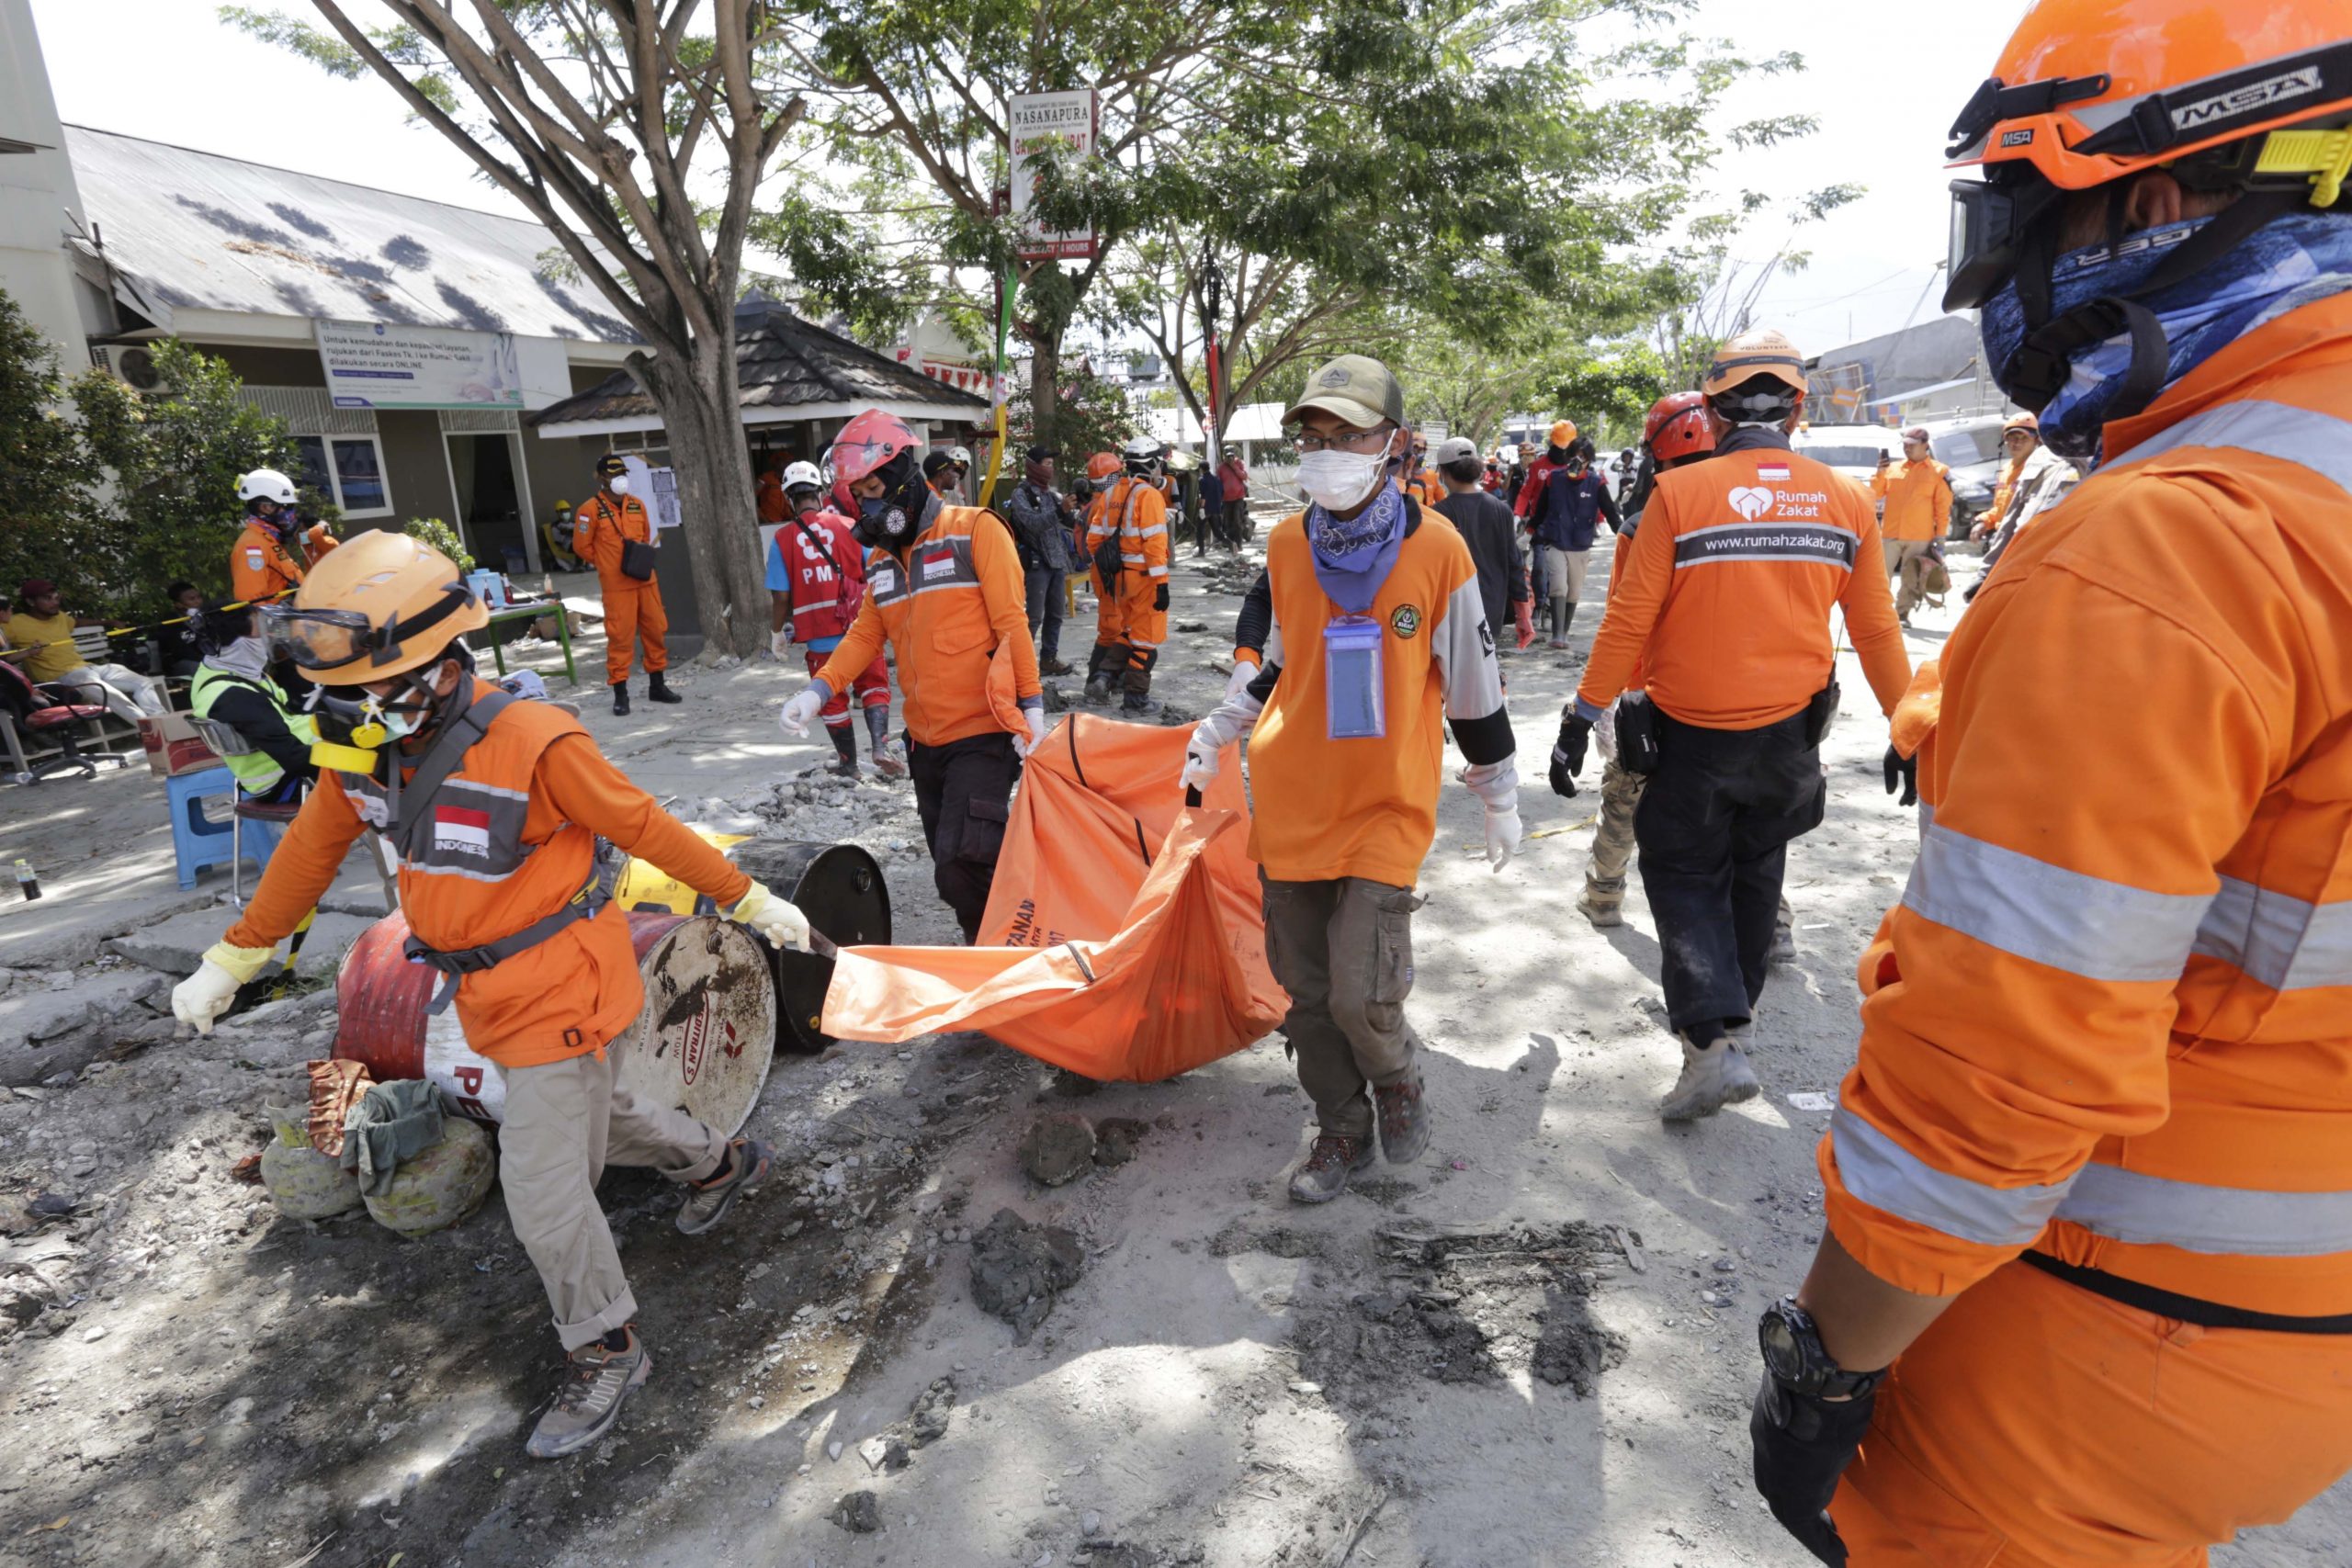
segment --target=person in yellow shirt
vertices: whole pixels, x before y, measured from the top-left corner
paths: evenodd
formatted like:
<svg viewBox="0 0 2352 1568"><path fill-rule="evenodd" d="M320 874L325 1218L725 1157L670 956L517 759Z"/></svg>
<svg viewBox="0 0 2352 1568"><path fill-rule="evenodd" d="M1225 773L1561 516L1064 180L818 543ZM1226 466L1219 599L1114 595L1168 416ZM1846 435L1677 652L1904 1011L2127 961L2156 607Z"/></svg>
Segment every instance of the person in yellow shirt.
<svg viewBox="0 0 2352 1568"><path fill-rule="evenodd" d="M5 631L6 657L17 663L35 683L70 690L72 702L104 705L117 717L134 726L142 716L161 715L166 707L156 682L117 662L90 663L72 638L78 628L101 626L104 623L63 611L58 588L45 578L24 580L13 612L0 626Z"/></svg>
<svg viewBox="0 0 2352 1568"><path fill-rule="evenodd" d="M1418 1159L1430 1134L1417 1036L1402 1012L1413 983L1410 913L1422 902L1413 890L1432 841L1447 725L1469 766L1459 777L1484 804L1487 861L1499 871L1520 846L1515 747L1475 560L1454 525L1395 483L1408 446L1401 386L1382 364L1348 354L1317 369L1283 423L1299 427L1299 484L1309 502L1270 534L1265 573L1272 612L1260 670L1195 727L1182 778L1189 789L1205 786L1236 740L1250 736L1253 811L1250 852L1262 868L1269 963L1292 999L1284 1028L1317 1112L1317 1136L1287 1186L1294 1201L1327 1202L1373 1160L1374 1128L1389 1163Z"/></svg>
<svg viewBox="0 0 2352 1568"><path fill-rule="evenodd" d="M1901 579L1894 603L1899 622L1907 625L1910 613L1923 597L1930 547L1947 536L1953 499L1948 468L1932 457L1927 430L1916 427L1903 433L1904 457L1901 461L1883 461L1869 487L1871 497L1884 506L1881 528L1886 572Z"/></svg>

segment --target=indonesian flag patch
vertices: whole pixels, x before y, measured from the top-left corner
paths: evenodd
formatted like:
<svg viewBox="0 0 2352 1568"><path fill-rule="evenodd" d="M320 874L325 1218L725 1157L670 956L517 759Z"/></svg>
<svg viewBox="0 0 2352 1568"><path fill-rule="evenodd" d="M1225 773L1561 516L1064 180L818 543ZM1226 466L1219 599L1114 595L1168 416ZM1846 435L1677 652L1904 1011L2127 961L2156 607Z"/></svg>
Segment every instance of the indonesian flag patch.
<svg viewBox="0 0 2352 1568"><path fill-rule="evenodd" d="M437 851L447 851L487 859L490 846L490 815L484 810L450 805L435 807L434 847Z"/></svg>
<svg viewBox="0 0 2352 1568"><path fill-rule="evenodd" d="M1759 464L1757 470L1758 478L1761 480L1769 482L1785 481L1790 479L1791 468L1786 464Z"/></svg>

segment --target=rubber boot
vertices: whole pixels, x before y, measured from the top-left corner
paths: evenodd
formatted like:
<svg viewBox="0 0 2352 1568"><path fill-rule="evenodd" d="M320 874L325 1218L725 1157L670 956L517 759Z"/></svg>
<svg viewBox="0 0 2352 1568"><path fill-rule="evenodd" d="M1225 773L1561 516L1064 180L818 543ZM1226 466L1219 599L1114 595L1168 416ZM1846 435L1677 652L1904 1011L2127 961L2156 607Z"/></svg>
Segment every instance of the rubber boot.
<svg viewBox="0 0 2352 1568"><path fill-rule="evenodd" d="M649 700L662 704L678 704L684 699L667 686L663 671L649 671Z"/></svg>
<svg viewBox="0 0 2352 1568"><path fill-rule="evenodd" d="M1555 596L1549 604L1549 648L1555 649L1566 649L1568 646L1566 636L1569 621L1574 606L1573 603Z"/></svg>
<svg viewBox="0 0 2352 1568"><path fill-rule="evenodd" d="M625 716L632 712L627 680L612 683L612 690L614 694L613 712L617 716Z"/></svg>
<svg viewBox="0 0 2352 1568"><path fill-rule="evenodd" d="M876 705L865 709L876 770L883 777L896 779L907 776L908 767L900 750L893 744L888 734L887 707Z"/></svg>
<svg viewBox="0 0 2352 1568"><path fill-rule="evenodd" d="M1622 908L1625 886L1624 878L1604 879L1595 877L1588 872L1583 891L1577 902L1577 907L1595 928L1614 928L1624 925Z"/></svg>
<svg viewBox="0 0 2352 1568"><path fill-rule="evenodd" d="M854 728L847 723L837 728L828 727L828 734L837 752L837 761L827 770L839 775L853 777L858 773Z"/></svg>

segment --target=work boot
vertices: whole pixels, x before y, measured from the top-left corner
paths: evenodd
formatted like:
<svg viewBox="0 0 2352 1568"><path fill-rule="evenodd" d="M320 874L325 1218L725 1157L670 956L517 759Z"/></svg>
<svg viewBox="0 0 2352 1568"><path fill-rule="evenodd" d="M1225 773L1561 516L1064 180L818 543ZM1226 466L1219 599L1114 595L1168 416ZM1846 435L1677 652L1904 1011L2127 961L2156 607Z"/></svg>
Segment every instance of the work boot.
<svg viewBox="0 0 2352 1568"><path fill-rule="evenodd" d="M1589 873L1581 894L1575 907L1587 916L1591 925L1601 929L1620 927L1624 923L1622 909L1625 886L1624 878L1605 879L1594 877Z"/></svg>
<svg viewBox="0 0 2352 1568"><path fill-rule="evenodd" d="M1662 1121L1689 1122L1714 1114L1725 1105L1754 1099L1760 1088L1741 1043L1720 1027L1705 1045L1694 1043L1689 1032L1678 1032L1684 1063L1675 1086L1661 1101L1659 1111Z"/></svg>
<svg viewBox="0 0 2352 1568"><path fill-rule="evenodd" d="M625 716L630 714L631 708L627 680L612 683L613 694L613 713L617 716Z"/></svg>
<svg viewBox="0 0 2352 1568"><path fill-rule="evenodd" d="M563 1382L553 1404L540 1418L526 1444L526 1454L536 1459L556 1459L579 1451L598 1440L612 1427L628 1395L648 1380L653 1362L633 1325L624 1330L628 1348L616 1351L601 1339L570 1352Z"/></svg>
<svg viewBox="0 0 2352 1568"><path fill-rule="evenodd" d="M1430 1118L1425 1103L1423 1081L1417 1072L1413 1077L1393 1086L1373 1088L1381 1149L1385 1158L1391 1165L1409 1164L1419 1159L1429 1143Z"/></svg>
<svg viewBox="0 0 2352 1568"><path fill-rule="evenodd" d="M663 704L678 704L684 699L667 686L663 671L649 671L649 701Z"/></svg>
<svg viewBox="0 0 2352 1568"><path fill-rule="evenodd" d="M1153 703L1145 695L1131 692L1124 694L1122 702L1122 712L1127 716L1143 716L1157 711L1159 705Z"/></svg>
<svg viewBox="0 0 2352 1568"><path fill-rule="evenodd" d="M1797 958L1797 949L1794 942L1792 927L1787 923L1776 923L1767 955L1769 964L1793 964Z"/></svg>
<svg viewBox="0 0 2352 1568"><path fill-rule="evenodd" d="M1084 688L1083 700L1091 705L1099 705L1108 702L1111 693L1109 677L1099 674L1089 679Z"/></svg>
<svg viewBox="0 0 2352 1568"><path fill-rule="evenodd" d="M898 741L887 739L875 749L874 759L877 773L886 779L903 779L909 775L910 770L903 746Z"/></svg>
<svg viewBox="0 0 2352 1568"><path fill-rule="evenodd" d="M1313 1204L1326 1202L1340 1195L1351 1175L1371 1166L1375 1158L1372 1138L1318 1133L1306 1158L1295 1169L1287 1188L1292 1201Z"/></svg>
<svg viewBox="0 0 2352 1568"><path fill-rule="evenodd" d="M718 1224L738 1196L764 1181L773 1166L773 1149L754 1139L739 1138L732 1140L720 1171L700 1182L690 1184L687 1197L675 1220L678 1231L689 1235L700 1234Z"/></svg>
<svg viewBox="0 0 2352 1568"><path fill-rule="evenodd" d="M1057 657L1048 655L1040 662L1040 671L1042 675L1052 676L1065 675L1073 672L1073 667Z"/></svg>

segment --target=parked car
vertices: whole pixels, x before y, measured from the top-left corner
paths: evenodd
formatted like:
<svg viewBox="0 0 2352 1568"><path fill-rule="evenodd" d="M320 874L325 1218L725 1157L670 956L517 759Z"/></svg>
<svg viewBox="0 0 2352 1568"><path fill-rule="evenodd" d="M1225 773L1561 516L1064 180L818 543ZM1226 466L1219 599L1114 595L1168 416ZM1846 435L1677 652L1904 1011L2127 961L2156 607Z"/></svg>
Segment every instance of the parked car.
<svg viewBox="0 0 2352 1568"><path fill-rule="evenodd" d="M1792 448L1866 486L1876 471L1882 457L1900 457L1902 446L1897 431L1875 424L1834 424L1801 426L1791 437Z"/></svg>
<svg viewBox="0 0 2352 1568"><path fill-rule="evenodd" d="M1966 538L1974 521L1989 507L2007 457L2000 444L2004 415L1989 413L1927 424L1932 454L1948 468L1955 500L1948 536L1954 540Z"/></svg>

